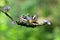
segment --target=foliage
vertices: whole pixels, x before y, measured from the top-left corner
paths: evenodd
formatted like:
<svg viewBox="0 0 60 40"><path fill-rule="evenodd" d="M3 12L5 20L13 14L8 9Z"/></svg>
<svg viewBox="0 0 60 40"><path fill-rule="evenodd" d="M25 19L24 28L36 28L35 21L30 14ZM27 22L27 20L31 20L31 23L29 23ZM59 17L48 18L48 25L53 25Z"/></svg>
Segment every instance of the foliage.
<svg viewBox="0 0 60 40"><path fill-rule="evenodd" d="M48 19L51 20L52 24L51 26L44 25L42 26L38 26L34 28L22 26L15 24L10 23L13 22L6 16L1 12L0 13L0 40L60 40L60 35L59 37L60 34L60 30L59 32L60 28L60 21L59 23L60 19L60 14L59 16L60 12L60 0L0 0L0 8L1 8L8 5L9 6L11 7L10 11L7 13L15 19L15 20L19 20L18 19L17 17L22 15L26 15L28 12L31 16L32 15L37 13L40 19L41 18L43 17Z"/></svg>

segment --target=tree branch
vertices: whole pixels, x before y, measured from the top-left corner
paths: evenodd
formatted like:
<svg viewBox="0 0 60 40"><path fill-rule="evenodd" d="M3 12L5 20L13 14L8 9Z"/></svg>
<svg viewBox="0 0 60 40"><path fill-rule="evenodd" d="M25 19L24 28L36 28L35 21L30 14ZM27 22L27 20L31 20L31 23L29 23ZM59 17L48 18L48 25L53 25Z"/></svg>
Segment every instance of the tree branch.
<svg viewBox="0 0 60 40"><path fill-rule="evenodd" d="M0 9L1 13L2 12L13 21L17 23L17 25L19 25L28 27L32 27L41 26L39 24L35 25L36 24L26 23L22 23L18 21L22 21L21 20L17 21L14 20L11 16L6 13L8 12L4 12L4 11Z"/></svg>

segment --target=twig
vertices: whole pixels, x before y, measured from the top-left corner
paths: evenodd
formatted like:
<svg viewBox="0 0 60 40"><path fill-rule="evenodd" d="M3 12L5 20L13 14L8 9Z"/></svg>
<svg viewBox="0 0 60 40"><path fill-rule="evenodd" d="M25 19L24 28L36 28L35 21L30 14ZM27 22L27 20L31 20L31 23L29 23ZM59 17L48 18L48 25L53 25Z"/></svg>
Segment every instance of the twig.
<svg viewBox="0 0 60 40"><path fill-rule="evenodd" d="M1 13L2 12L13 21L17 23L17 24L19 23L12 18L12 17L7 14L7 12L4 12L4 11L0 9Z"/></svg>
<svg viewBox="0 0 60 40"><path fill-rule="evenodd" d="M17 23L19 25L20 25L28 27L33 27L40 26L42 25L38 24L37 25L29 23L29 26L27 23L23 23L19 22L20 20L19 21L15 21L11 16L6 13L8 12L4 12L4 11L0 9L1 13L2 12L13 21Z"/></svg>

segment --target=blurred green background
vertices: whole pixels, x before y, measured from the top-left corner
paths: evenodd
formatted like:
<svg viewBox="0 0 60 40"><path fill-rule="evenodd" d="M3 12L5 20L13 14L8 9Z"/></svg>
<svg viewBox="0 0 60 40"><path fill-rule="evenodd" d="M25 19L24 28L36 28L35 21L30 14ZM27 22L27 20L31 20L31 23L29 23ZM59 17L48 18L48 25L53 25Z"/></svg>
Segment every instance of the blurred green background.
<svg viewBox="0 0 60 40"><path fill-rule="evenodd" d="M17 16L26 15L28 12L30 15L33 15L37 13L39 17L39 19L43 18L44 19L44 18L47 18L48 19L51 20L52 24L51 26L43 25L43 26L39 26L34 28L26 27L25 26L21 26L16 24L12 24L12 21L6 15L1 12L0 12L0 40L60 40L60 0L0 0L0 9L1 7L7 6L7 5L11 7L10 11L8 12L9 15L12 16L15 20L18 20ZM44 18L43 17L44 17Z"/></svg>

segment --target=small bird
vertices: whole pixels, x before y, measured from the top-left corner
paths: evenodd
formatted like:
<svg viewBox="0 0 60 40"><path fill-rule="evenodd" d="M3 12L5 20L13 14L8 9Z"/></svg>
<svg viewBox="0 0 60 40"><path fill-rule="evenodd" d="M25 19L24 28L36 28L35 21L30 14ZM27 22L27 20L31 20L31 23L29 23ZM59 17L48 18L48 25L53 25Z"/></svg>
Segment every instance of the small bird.
<svg viewBox="0 0 60 40"><path fill-rule="evenodd" d="M32 16L28 15L26 17L26 21L27 19L29 23L38 23L36 22L37 20L36 21L37 17L36 15Z"/></svg>
<svg viewBox="0 0 60 40"><path fill-rule="evenodd" d="M20 23L26 23L37 24L36 19L36 15L33 16L33 17L29 15L25 15L27 16L21 16L20 19Z"/></svg>

